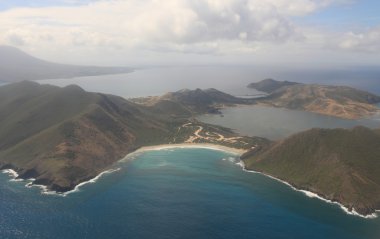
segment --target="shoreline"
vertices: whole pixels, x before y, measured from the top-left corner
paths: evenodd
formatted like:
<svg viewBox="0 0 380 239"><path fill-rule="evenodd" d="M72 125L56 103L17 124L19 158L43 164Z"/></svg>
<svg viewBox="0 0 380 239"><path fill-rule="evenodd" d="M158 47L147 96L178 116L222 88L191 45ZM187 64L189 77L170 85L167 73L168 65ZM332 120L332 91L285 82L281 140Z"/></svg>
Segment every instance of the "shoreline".
<svg viewBox="0 0 380 239"><path fill-rule="evenodd" d="M120 168L115 168L117 169L109 169L102 172L97 175L89 180L82 182L78 184L71 190L64 192L58 192L53 190L49 190L46 185L36 184L32 183L37 179L32 178L28 179L16 179L19 175L15 170L11 169L4 169L0 171L2 173L7 174L7 175L12 178L8 181L15 182L21 182L28 181L25 185L26 188L29 188L36 187L40 189L41 194L45 195L49 195L60 196L64 197L70 194L80 191L81 187L87 184L94 183L103 176L103 175L112 173L120 170Z"/></svg>
<svg viewBox="0 0 380 239"><path fill-rule="evenodd" d="M201 148L219 151L241 156L240 155L247 151L246 150L233 148L225 146L213 144L205 143L184 143L182 144L166 144L151 146L145 146L127 154L127 155L122 158L114 163L115 164L129 159L134 156L144 152L159 150L173 149L178 148ZM94 183L104 175L112 173L121 170L121 168L113 168L103 171L94 177L86 181L82 182L78 184L72 189L68 191L64 192L60 192L48 189L46 185L36 184L32 184L35 180L34 178L26 179L16 179L19 175L15 170L11 169L4 169L0 171L1 172L11 177L10 181L16 182L20 182L27 181L24 187L30 188L35 187L40 188L41 194L48 195L60 196L64 197L70 194L80 191L81 187L87 184Z"/></svg>
<svg viewBox="0 0 380 239"><path fill-rule="evenodd" d="M246 152L248 150L232 148L225 146L207 143L183 143L181 144L166 144L151 146L144 146L128 154L124 157L116 162L115 163L134 159L134 157L144 152L165 150L172 149L207 149L229 153L239 156ZM378 218L378 213L380 210L375 210L375 212L371 214L365 215L358 213L354 208L350 211L346 206L338 202L327 199L313 192L302 189L299 189L285 181L265 173L246 169L244 162L240 159L236 164L242 168L244 172L260 174L282 183L288 186L295 191L303 193L306 196L310 198L316 198L327 203L338 205L346 214L360 217L366 219L373 219ZM118 167L119 168L105 170L93 178L78 184L71 190L62 193L51 190L48 190L46 185L33 184L34 179L17 179L18 173L12 169L3 169L1 172L11 177L10 181L30 181L24 186L28 188L37 187L41 188L41 194L62 196L64 197L70 194L80 191L80 187L81 187L87 184L94 183L104 175L112 173L122 169Z"/></svg>
<svg viewBox="0 0 380 239"><path fill-rule="evenodd" d="M144 146L130 153L129 153L122 159L120 160L126 159L137 154L150 151L156 151L163 150L180 148L181 149L207 149L229 153L237 155L241 155L248 151L248 150L243 149L239 149L226 146L208 143L180 143L178 144L165 144L149 146Z"/></svg>
<svg viewBox="0 0 380 239"><path fill-rule="evenodd" d="M303 193L306 196L310 198L316 198L327 203L337 205L343 210L346 214L359 217L366 219L374 219L378 218L378 212L380 212L380 210L375 210L375 212L371 214L365 215L359 213L353 208L351 212L347 207L340 203L339 202L330 200L325 198L321 196L316 193L302 189L299 189L289 183L285 181L265 173L257 171L251 170L246 169L244 162L241 160L237 163L245 172L259 174L270 178L286 185L290 187L292 190Z"/></svg>

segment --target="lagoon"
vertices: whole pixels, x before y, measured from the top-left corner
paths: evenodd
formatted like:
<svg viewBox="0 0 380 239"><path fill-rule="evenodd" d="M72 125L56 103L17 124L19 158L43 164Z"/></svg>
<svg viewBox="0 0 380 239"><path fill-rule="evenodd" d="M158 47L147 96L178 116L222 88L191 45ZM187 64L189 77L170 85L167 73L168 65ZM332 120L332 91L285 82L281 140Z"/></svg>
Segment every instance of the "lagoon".
<svg viewBox="0 0 380 239"><path fill-rule="evenodd" d="M310 112L262 106L253 105L255 106L243 106L226 108L221 110L222 115L208 114L200 116L196 119L206 123L220 125L230 128L243 135L252 136L259 136L274 140L284 138L298 132L313 128L351 128L359 125L374 128L380 128L380 117L379 115L366 119L354 120L342 119Z"/></svg>

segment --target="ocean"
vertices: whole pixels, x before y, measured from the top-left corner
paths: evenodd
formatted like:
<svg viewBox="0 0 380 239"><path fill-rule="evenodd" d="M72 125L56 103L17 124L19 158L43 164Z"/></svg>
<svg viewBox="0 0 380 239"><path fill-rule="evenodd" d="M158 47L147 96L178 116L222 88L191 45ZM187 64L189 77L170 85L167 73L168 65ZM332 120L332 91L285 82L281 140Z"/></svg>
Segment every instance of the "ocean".
<svg viewBox="0 0 380 239"><path fill-rule="evenodd" d="M171 91L177 91L186 88L191 89L202 88L200 89L213 88L238 96L247 96L256 94L259 92L245 87L250 83L259 81L268 78L308 83L312 83L350 86L380 94L380 70L353 69L329 71L305 70L298 69L294 70L290 70L271 68L264 68L252 66L193 66L191 67L167 67L138 69L134 72L126 74L83 77L78 77L67 79L63 79L43 80L38 82L45 84L51 84L59 86L66 86L72 84L76 84L88 91L98 92L117 95L126 98L130 98L155 95L161 95Z"/></svg>
<svg viewBox="0 0 380 239"><path fill-rule="evenodd" d="M25 188L25 182L11 182L6 174L0 174L0 237L12 239L33 238L68 238L72 239L99 238L139 238L201 238L281 238L368 239L378 239L380 235L380 219L366 219L346 214L339 206L327 203L315 198L310 198L282 183L257 173L246 172L238 165L236 155L209 149L188 149L170 149L144 152L134 156L133 160L125 160L114 165L121 170L101 176L96 183L85 184L78 191L65 197L41 194L38 188Z"/></svg>
<svg viewBox="0 0 380 239"><path fill-rule="evenodd" d="M199 88L203 89L210 88L215 88L233 95L243 97L257 96L261 92L245 87L250 83L269 78L307 83L312 83L336 85L345 85L372 92L380 95L380 70L370 68L359 68L331 70L291 70L271 68L271 69L252 66L191 66L187 67L165 67L138 69L134 72L126 74L101 76L81 77L66 79L44 80L39 82L43 84L51 84L59 86L66 86L72 84L76 84L88 91L98 92L117 95L127 98L141 97L155 95L162 95L168 92L177 91L184 88L193 89ZM204 115L197 118L207 123L216 124L231 128L244 135L265 137L271 139L280 139L295 133L315 127L326 128L335 128L339 127L350 128L359 125L376 128L380 127L380 116L362 120L345 120L334 117L325 116L309 112L256 106L248 107L233 107L222 110L224 117L217 115Z"/></svg>

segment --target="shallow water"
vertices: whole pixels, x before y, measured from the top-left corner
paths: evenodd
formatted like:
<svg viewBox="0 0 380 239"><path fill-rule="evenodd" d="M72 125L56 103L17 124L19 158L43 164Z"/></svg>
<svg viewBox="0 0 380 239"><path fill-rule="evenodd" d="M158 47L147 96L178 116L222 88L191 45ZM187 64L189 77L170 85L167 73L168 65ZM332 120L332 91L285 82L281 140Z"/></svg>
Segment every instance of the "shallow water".
<svg viewBox="0 0 380 239"><path fill-rule="evenodd" d="M120 171L102 176L96 183L83 186L79 192L63 197L40 195L38 188L26 189L23 182L9 182L7 174L0 174L0 238L142 238L292 238L377 239L380 235L380 219L369 220L345 214L338 206L307 197L283 184L259 174L244 172L236 163L235 157L227 153L204 149L170 149L165 150L145 152L135 156L135 160L120 163L114 167L122 167Z"/></svg>

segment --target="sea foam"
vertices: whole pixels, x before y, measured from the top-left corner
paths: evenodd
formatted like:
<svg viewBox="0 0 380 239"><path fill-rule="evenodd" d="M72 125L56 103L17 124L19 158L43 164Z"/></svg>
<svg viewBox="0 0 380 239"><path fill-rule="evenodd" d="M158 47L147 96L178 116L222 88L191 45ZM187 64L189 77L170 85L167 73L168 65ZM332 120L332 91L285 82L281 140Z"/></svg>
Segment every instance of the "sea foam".
<svg viewBox="0 0 380 239"><path fill-rule="evenodd" d="M6 174L12 178L13 181L14 179L14 182L19 175L17 172L12 169L5 169L1 171L3 172L2 173Z"/></svg>
<svg viewBox="0 0 380 239"><path fill-rule="evenodd" d="M376 212L368 215L363 215L359 213L353 208L351 211L341 203L324 198L317 194L313 192L305 190L299 189L298 189L289 183L287 182L267 174L260 172L252 170L247 170L243 161L241 159L240 162L236 163L238 165L246 172L260 174L275 180L284 184L288 186L295 191L303 193L305 195L310 198L315 198L321 200L330 204L334 204L339 206L345 213L351 215L356 216L367 219L374 219L378 217L377 212L380 212L380 210L376 210Z"/></svg>
<svg viewBox="0 0 380 239"><path fill-rule="evenodd" d="M11 169L8 169L2 170L2 173L9 174L7 175L11 177L10 181L16 182L23 181L27 181L29 182L25 184L25 187L29 188L36 187L40 189L42 194L47 195L63 196L64 197L72 193L80 191L80 188L85 185L90 183L94 183L103 176L103 175L112 173L120 170L122 168L118 168L114 169L110 169L102 172L95 177L87 181L81 183L75 186L75 188L69 191L61 193L62 192L58 192L51 190L48 189L46 185L36 184L33 182L37 179L31 178L26 180L22 179L15 179L19 176L17 172Z"/></svg>

